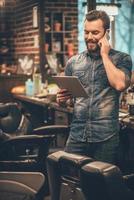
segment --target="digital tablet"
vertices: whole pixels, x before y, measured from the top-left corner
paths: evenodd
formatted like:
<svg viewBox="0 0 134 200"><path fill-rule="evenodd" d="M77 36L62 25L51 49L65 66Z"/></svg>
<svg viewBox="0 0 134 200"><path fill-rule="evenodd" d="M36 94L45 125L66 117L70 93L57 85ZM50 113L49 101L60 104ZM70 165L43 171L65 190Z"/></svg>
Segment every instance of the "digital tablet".
<svg viewBox="0 0 134 200"><path fill-rule="evenodd" d="M52 76L52 77L55 82L60 88L67 89L73 96L74 97L83 97L87 98L88 96L88 95L86 91L83 86L79 80L76 76Z"/></svg>

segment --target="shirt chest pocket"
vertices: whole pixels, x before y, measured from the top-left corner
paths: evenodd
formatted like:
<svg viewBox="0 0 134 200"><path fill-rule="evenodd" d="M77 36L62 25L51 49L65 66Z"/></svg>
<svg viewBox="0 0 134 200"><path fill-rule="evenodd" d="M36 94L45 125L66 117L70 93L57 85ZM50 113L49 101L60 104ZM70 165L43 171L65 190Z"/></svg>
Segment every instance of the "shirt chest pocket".
<svg viewBox="0 0 134 200"><path fill-rule="evenodd" d="M87 87L88 85L88 73L85 72L87 71L77 71L73 73L73 76L79 77L78 78L84 87Z"/></svg>
<svg viewBox="0 0 134 200"><path fill-rule="evenodd" d="M99 84L106 85L108 84L108 80L105 69L103 67L102 69L96 70L94 78L95 82Z"/></svg>

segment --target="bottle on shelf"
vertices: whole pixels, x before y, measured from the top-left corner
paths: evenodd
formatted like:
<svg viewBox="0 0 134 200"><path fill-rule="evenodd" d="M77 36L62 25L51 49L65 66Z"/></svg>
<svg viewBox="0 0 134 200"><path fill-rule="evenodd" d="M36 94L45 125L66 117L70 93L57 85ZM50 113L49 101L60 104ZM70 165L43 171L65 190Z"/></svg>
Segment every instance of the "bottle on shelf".
<svg viewBox="0 0 134 200"><path fill-rule="evenodd" d="M57 21L55 21L54 26L54 31L59 32L61 31L61 23Z"/></svg>
<svg viewBox="0 0 134 200"><path fill-rule="evenodd" d="M41 93L41 89L42 85L41 87L42 82L41 79L41 74L39 73L34 73L33 76L33 83L34 91L34 95L36 95L40 93Z"/></svg>
<svg viewBox="0 0 134 200"><path fill-rule="evenodd" d="M48 53L49 51L49 43L45 43L44 47L45 53Z"/></svg>
<svg viewBox="0 0 134 200"><path fill-rule="evenodd" d="M28 96L33 96L34 94L34 89L32 80L30 78L25 82L26 94Z"/></svg>
<svg viewBox="0 0 134 200"><path fill-rule="evenodd" d="M71 43L68 43L67 49L68 53L69 58L70 57L74 55L74 47L73 43L69 42Z"/></svg>
<svg viewBox="0 0 134 200"><path fill-rule="evenodd" d="M61 51L61 42L59 41L55 41L57 40L53 41L52 48L53 52L57 53Z"/></svg>

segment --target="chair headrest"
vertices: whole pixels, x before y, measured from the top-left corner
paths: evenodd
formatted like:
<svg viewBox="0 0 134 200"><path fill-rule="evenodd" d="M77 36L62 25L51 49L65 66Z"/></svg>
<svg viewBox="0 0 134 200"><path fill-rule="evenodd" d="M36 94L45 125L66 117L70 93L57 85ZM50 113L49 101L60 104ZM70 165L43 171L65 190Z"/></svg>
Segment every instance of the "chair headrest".
<svg viewBox="0 0 134 200"><path fill-rule="evenodd" d="M20 110L17 104L15 103L7 103L5 104L0 104L0 130L1 128L3 132L7 133L11 133L16 131L20 123L22 115Z"/></svg>

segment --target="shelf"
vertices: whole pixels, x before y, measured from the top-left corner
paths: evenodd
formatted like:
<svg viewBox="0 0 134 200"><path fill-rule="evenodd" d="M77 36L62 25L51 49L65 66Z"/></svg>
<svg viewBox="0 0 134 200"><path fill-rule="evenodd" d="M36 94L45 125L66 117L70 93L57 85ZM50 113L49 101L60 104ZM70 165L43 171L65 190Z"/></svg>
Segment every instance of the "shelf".
<svg viewBox="0 0 134 200"><path fill-rule="evenodd" d="M46 13L45 16L45 30L47 30L43 33L45 33L45 42L44 46L45 52L47 55L51 54L51 55L55 54L57 58L57 65L64 67L65 63L64 61L65 47L64 43L65 33L66 32L64 28L65 27L64 14L61 12L52 12L50 13ZM50 61L47 62L50 63Z"/></svg>
<svg viewBox="0 0 134 200"><path fill-rule="evenodd" d="M49 34L56 33L60 33L58 34L62 33L60 34L67 33L72 33L72 31L45 31L46 34L49 33L47 34L51 33Z"/></svg>
<svg viewBox="0 0 134 200"><path fill-rule="evenodd" d="M72 52L73 44L71 48L71 46L70 43L72 39L72 32L67 25L66 21L66 17L64 12L53 12L49 13L45 13L45 30L47 31L44 31L45 36L45 40L44 49L46 55L51 55L55 54L57 58L57 65L59 65L64 69L65 66L69 56L69 52L71 56L73 51ZM48 63L52 63L55 61L49 60L48 60L50 56L47 56ZM58 66L56 67L59 68ZM47 30L46 28L47 26ZM69 46L70 44L70 48Z"/></svg>
<svg viewBox="0 0 134 200"><path fill-rule="evenodd" d="M51 53L60 54L68 54L68 52L66 51L55 52L53 51L49 51L45 54L53 54Z"/></svg>

